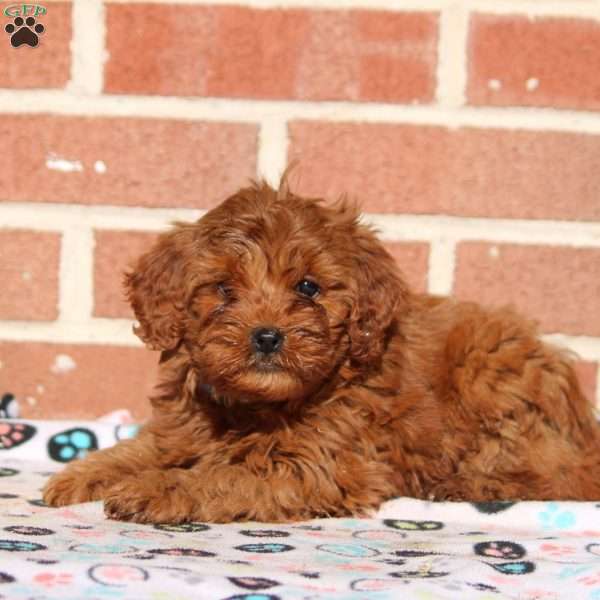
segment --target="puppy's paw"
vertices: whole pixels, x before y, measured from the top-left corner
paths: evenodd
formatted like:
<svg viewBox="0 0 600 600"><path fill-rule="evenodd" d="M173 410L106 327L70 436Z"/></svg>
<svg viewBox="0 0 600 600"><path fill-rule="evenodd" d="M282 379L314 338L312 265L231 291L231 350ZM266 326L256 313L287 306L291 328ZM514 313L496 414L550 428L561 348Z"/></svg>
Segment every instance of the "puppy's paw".
<svg viewBox="0 0 600 600"><path fill-rule="evenodd" d="M176 524L193 520L195 503L183 484L170 471L149 470L134 476L130 476L111 488L109 492L104 499L104 509L106 516L112 519L130 521L141 523L165 523Z"/></svg>
<svg viewBox="0 0 600 600"><path fill-rule="evenodd" d="M52 476L47 483L43 490L43 500L47 505L56 507L98 500L103 497L110 484L100 473L89 472L73 465L64 470Z"/></svg>

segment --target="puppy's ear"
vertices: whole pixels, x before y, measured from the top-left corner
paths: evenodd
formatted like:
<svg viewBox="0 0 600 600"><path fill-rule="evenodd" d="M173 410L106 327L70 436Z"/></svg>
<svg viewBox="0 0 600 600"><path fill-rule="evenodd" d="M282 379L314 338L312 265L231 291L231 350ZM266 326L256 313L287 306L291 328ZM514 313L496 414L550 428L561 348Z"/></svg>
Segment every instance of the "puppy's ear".
<svg viewBox="0 0 600 600"><path fill-rule="evenodd" d="M193 241L190 229L180 225L173 231L162 235L152 249L141 257L132 271L125 274L124 281L127 297L140 324L134 328L134 333L149 347L154 350L171 350L177 346L183 334L187 290L186 285L189 266L189 258L192 253Z"/></svg>
<svg viewBox="0 0 600 600"><path fill-rule="evenodd" d="M387 334L396 316L408 302L409 290L400 273L395 261L368 227L358 224L353 235L354 270L356 287L355 296L350 318L349 333L351 344L350 354L353 359L364 364L372 363L380 357L387 342Z"/></svg>

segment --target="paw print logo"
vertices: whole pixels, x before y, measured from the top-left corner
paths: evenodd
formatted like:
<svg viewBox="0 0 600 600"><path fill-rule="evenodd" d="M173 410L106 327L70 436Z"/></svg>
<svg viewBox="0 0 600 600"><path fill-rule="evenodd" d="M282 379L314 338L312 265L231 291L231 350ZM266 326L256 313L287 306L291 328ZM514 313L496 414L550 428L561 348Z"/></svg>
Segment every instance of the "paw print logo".
<svg viewBox="0 0 600 600"><path fill-rule="evenodd" d="M45 27L41 23L37 23L34 17L30 16L24 19L20 16L16 16L13 21L5 26L6 33L10 35L10 42L13 47L16 48L22 45L27 45L31 47L36 47L39 42L39 35L45 31Z"/></svg>

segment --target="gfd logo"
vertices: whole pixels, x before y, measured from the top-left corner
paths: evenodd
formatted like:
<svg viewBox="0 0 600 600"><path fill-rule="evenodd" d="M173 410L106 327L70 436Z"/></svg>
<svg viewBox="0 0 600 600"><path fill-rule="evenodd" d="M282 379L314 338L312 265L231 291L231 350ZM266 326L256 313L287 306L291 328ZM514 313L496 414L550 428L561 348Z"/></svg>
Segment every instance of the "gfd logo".
<svg viewBox="0 0 600 600"><path fill-rule="evenodd" d="M39 42L39 37L45 30L44 24L37 22L36 18L47 13L46 7L35 4L13 4L6 7L3 11L4 16L12 18L12 23L5 24L5 32L10 35L10 43L15 49L23 45L27 45L31 47L36 47Z"/></svg>

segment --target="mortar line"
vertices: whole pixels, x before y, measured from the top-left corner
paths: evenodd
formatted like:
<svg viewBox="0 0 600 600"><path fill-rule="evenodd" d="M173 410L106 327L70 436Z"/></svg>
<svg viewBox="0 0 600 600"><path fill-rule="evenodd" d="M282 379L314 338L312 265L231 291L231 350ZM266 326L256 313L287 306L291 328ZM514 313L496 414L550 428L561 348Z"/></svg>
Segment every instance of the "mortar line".
<svg viewBox="0 0 600 600"><path fill-rule="evenodd" d="M428 293L436 295L450 295L453 290L453 285L455 266L455 262L456 242L443 238L431 241L430 246L428 268Z"/></svg>
<svg viewBox="0 0 600 600"><path fill-rule="evenodd" d="M263 118L259 132L259 144L257 162L257 174L259 178L263 178L273 186L278 187L280 179L287 165L288 133L286 120L278 117Z"/></svg>
<svg viewBox="0 0 600 600"><path fill-rule="evenodd" d="M469 12L460 2L456 2L444 8L440 14L439 21L437 67L437 80L436 99L441 106L452 108L461 108L466 102L467 70L467 63L468 59L467 46L469 19Z"/></svg>
<svg viewBox="0 0 600 600"><path fill-rule="evenodd" d="M103 76L105 49L105 29L104 6L102 0L73 0L72 9L72 27L73 31L71 43L71 78L67 86L67 92L83 95L97 95L101 93L103 88Z"/></svg>
<svg viewBox="0 0 600 600"><path fill-rule="evenodd" d="M373 123L429 126L453 129L464 127L482 128L489 131L518 129L543 132L557 131L592 135L600 133L600 120L597 112L540 108L498 107L447 107L436 105L409 105L343 101L319 102L288 100L250 100L207 98L183 98L172 96L148 96L110 95L92 96L53 90L6 90L0 90L0 115L25 114L49 114L59 116L149 118L176 120L259 124L266 119L325 121L333 123Z"/></svg>
<svg viewBox="0 0 600 600"><path fill-rule="evenodd" d="M75 322L85 321L91 316L94 302L93 261L93 234L90 228L82 225L78 227L69 227L64 230L62 236L59 272L59 314L58 323Z"/></svg>
<svg viewBox="0 0 600 600"><path fill-rule="evenodd" d="M245 0L242 6L254 9L290 9L295 8L331 10L341 10L348 9L403 12L424 12L439 11L454 4L456 0ZM576 16L600 18L597 5L586 0L554 1L514 0L459 0L469 10L497 14L523 14L527 16ZM238 6L241 4L233 0L178 0L171 2L164 0L106 0L110 4L151 4L197 6Z"/></svg>
<svg viewBox="0 0 600 600"><path fill-rule="evenodd" d="M488 218L402 214L381 214L365 212L363 220L376 227L382 240L433 242L443 240L454 243L462 241L487 241L491 243L516 243L530 245L547 244L551 245L596 248L600 247L600 221L577 221L542 219L538 220L503 218ZM0 229L25 229L35 231L65 231L71 228L86 228L102 230L159 232L168 229L174 220L195 221L207 211L196 209L161 208L148 208L125 206L79 205L44 203L2 203L0 211Z"/></svg>

